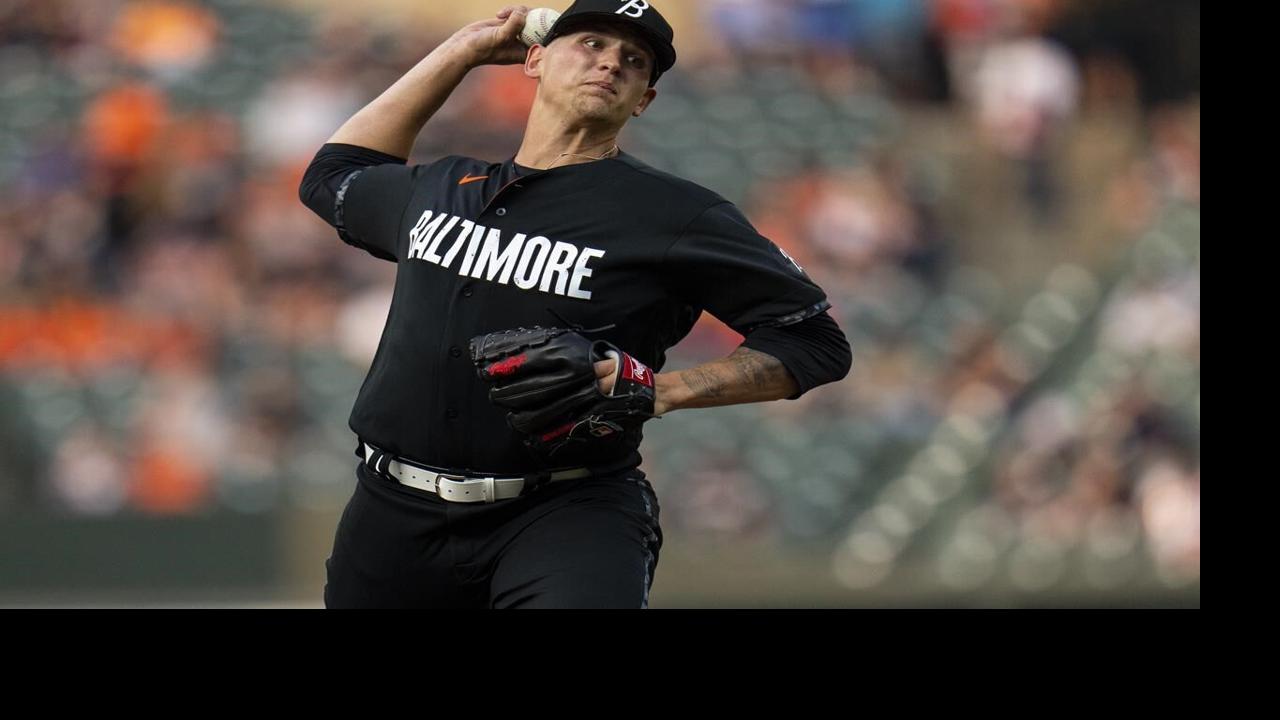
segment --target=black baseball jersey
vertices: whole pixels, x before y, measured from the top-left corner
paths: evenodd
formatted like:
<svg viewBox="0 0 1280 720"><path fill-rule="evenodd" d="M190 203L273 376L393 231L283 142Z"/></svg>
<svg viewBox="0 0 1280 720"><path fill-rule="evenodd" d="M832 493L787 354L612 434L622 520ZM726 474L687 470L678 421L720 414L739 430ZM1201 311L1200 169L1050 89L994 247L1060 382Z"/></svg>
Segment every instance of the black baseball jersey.
<svg viewBox="0 0 1280 720"><path fill-rule="evenodd" d="M400 158L349 145L326 144L309 167L301 189L303 201L337 229L343 241L398 264L392 304L376 356L353 409L349 424L360 438L411 460L458 470L520 474L538 469L501 410L490 403L468 355L468 341L475 335L517 327L579 325L588 329L613 326L589 336L611 341L658 371L664 366L666 350L683 339L704 309L746 337L744 344L779 358L800 384L799 394L847 373L849 347L827 312L826 294L776 245L760 235L734 205L710 190L648 166L624 152L608 159L541 170L456 156L410 167ZM614 460L639 465L638 432ZM601 465L603 459L569 456L556 466Z"/></svg>

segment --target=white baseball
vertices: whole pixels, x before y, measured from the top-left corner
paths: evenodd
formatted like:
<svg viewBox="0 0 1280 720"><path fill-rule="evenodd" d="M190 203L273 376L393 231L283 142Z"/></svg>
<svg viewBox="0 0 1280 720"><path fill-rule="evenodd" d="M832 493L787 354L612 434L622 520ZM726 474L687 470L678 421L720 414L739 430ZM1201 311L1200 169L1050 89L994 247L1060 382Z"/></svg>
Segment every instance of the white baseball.
<svg viewBox="0 0 1280 720"><path fill-rule="evenodd" d="M561 13L553 9L542 7L531 10L526 17L526 22L520 35L520 39L527 47L536 44L540 44L559 17Z"/></svg>

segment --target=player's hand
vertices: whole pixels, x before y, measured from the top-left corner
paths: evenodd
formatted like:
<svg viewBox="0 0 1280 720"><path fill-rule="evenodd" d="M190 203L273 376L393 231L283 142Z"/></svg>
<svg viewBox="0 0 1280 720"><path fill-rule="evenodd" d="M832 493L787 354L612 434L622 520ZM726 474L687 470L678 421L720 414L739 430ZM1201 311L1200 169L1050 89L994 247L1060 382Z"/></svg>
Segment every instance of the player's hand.
<svg viewBox="0 0 1280 720"><path fill-rule="evenodd" d="M606 394L610 393L617 373L618 361L614 359L610 359L595 362L594 367L600 391Z"/></svg>
<svg viewBox="0 0 1280 720"><path fill-rule="evenodd" d="M613 359L594 362L594 369L598 380L597 385L602 393L609 394L613 386L617 373L618 362ZM672 409L666 400L664 389L669 388L669 383L663 381L671 378L666 375L654 373L655 402L655 416L661 416Z"/></svg>
<svg viewBox="0 0 1280 720"><path fill-rule="evenodd" d="M505 65L524 63L528 48L519 40L529 9L526 5L506 6L494 18L474 22L458 30L448 41L461 53L470 67L489 64Z"/></svg>
<svg viewBox="0 0 1280 720"><path fill-rule="evenodd" d="M533 326L475 335L469 342L470 356L481 381L488 386L489 401L507 412L508 425L523 437L523 442L539 462L548 462L559 452L561 457L604 457L620 451L635 438L644 422L654 417L655 375L646 364L606 340L590 340L573 329ZM600 384L602 377L607 381L608 393L602 391Z"/></svg>

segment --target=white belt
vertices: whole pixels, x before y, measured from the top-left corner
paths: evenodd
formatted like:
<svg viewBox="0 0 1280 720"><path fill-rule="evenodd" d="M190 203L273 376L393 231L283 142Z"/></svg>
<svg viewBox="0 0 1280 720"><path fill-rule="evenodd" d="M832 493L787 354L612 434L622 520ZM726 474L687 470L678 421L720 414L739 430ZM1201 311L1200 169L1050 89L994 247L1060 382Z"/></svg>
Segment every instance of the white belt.
<svg viewBox="0 0 1280 720"><path fill-rule="evenodd" d="M456 502L490 502L518 497L524 488L525 477L468 476L444 473L401 461L364 443L363 447L366 463L376 472L388 474L404 485L437 494L443 499ZM586 467L550 473L549 481L553 481L585 477L591 474Z"/></svg>

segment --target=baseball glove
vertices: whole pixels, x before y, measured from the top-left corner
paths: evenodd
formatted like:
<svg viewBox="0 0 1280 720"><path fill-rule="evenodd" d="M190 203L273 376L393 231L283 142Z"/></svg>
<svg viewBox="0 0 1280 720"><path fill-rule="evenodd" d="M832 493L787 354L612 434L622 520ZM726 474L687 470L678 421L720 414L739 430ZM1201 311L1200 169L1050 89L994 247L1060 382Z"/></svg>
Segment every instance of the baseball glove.
<svg viewBox="0 0 1280 720"><path fill-rule="evenodd" d="M534 327L490 333L470 339L470 354L482 381L489 385L489 400L508 411L507 422L513 429L524 436L524 443L540 460L547 461L578 454L570 448L587 450L586 456L596 456L625 441L626 437L654 416L655 390L652 369L605 340L593 341L570 329ZM599 389L594 363L611 358L619 363L615 381L608 394Z"/></svg>

